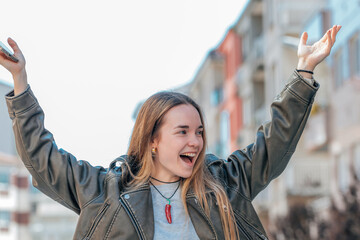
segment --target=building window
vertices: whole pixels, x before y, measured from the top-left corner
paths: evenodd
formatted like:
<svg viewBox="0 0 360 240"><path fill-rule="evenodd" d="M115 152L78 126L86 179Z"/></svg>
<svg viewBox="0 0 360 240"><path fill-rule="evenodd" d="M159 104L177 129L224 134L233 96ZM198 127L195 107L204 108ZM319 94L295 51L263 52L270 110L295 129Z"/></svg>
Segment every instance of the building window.
<svg viewBox="0 0 360 240"><path fill-rule="evenodd" d="M356 144L354 148L354 162L355 172L358 179L360 179L360 142Z"/></svg>
<svg viewBox="0 0 360 240"><path fill-rule="evenodd" d="M220 136L221 148L221 152L220 156L223 158L226 158L230 153L230 116L229 112L225 111L223 111L220 116Z"/></svg>
<svg viewBox="0 0 360 240"><path fill-rule="evenodd" d="M246 61L247 58L249 54L250 46L250 39L249 34L246 34L242 35L241 52L242 50L242 60L243 62Z"/></svg>
<svg viewBox="0 0 360 240"><path fill-rule="evenodd" d="M10 212L8 211L0 211L0 231L8 231L10 223L11 217Z"/></svg>
<svg viewBox="0 0 360 240"><path fill-rule="evenodd" d="M274 5L273 0L269 0L267 1L266 2L266 10L267 20L266 22L269 27L273 27L272 26L274 23Z"/></svg>
<svg viewBox="0 0 360 240"><path fill-rule="evenodd" d="M344 74L343 57L342 48L338 49L334 56L334 73L335 83L335 87L338 88L343 85L344 79Z"/></svg>
<svg viewBox="0 0 360 240"><path fill-rule="evenodd" d="M349 60L350 76L352 77L358 75L360 75L360 48L359 35L357 32L349 41Z"/></svg>
<svg viewBox="0 0 360 240"><path fill-rule="evenodd" d="M10 182L10 176L9 172L0 170L0 195L1 195L7 192L9 188Z"/></svg>
<svg viewBox="0 0 360 240"><path fill-rule="evenodd" d="M340 190L344 192L347 190L350 183L350 176L349 159L349 155L348 151L344 151L342 154L337 157L338 173L338 181Z"/></svg>
<svg viewBox="0 0 360 240"><path fill-rule="evenodd" d="M244 99L243 106L243 120L244 126L249 127L251 124L252 116L251 107L251 103L250 99Z"/></svg>
<svg viewBox="0 0 360 240"><path fill-rule="evenodd" d="M27 189L29 184L28 180L28 176L14 176L13 179L13 186L14 184L17 188L22 189Z"/></svg>
<svg viewBox="0 0 360 240"><path fill-rule="evenodd" d="M296 188L295 181L295 172L294 167L295 169L294 163L290 163L292 164L289 164L284 174L285 174L285 178L286 182L285 183L288 191L291 191L295 189Z"/></svg>
<svg viewBox="0 0 360 240"><path fill-rule="evenodd" d="M213 106L216 106L220 104L223 100L223 89L221 88L217 88L213 90L210 99L211 97L211 102Z"/></svg>
<svg viewBox="0 0 360 240"><path fill-rule="evenodd" d="M272 84L268 84L271 85L271 97L273 98L279 94L282 88L280 77L279 78L277 63L273 62L271 68L271 70Z"/></svg>

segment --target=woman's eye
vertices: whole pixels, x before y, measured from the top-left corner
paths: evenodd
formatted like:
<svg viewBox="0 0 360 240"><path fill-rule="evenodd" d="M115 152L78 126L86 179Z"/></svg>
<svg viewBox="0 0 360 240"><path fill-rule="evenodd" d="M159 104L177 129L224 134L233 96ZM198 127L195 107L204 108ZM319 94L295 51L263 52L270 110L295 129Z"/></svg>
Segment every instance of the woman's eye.
<svg viewBox="0 0 360 240"><path fill-rule="evenodd" d="M196 133L199 135L203 135L203 130L200 130Z"/></svg>
<svg viewBox="0 0 360 240"><path fill-rule="evenodd" d="M184 130L179 132L181 133L179 134L186 134L186 131Z"/></svg>

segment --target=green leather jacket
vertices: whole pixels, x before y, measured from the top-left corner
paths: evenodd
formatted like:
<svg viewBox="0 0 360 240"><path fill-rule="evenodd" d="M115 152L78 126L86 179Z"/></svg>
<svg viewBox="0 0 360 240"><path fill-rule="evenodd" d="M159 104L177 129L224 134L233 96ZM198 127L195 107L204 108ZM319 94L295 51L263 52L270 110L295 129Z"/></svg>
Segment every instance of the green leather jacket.
<svg viewBox="0 0 360 240"><path fill-rule="evenodd" d="M57 147L52 134L44 128L44 114L29 86L27 90L16 97L11 91L6 97L10 117L12 119L18 153L33 178L33 185L51 198L80 215L73 239L153 239L154 227L152 199L149 184L145 184L138 190L125 190L121 178L122 172L115 162L124 158L116 159L108 168L94 167L85 161L79 161L71 154ZM229 156L227 160L220 159L211 154L206 156L206 166L216 179L220 181L226 190L234 212L241 239L267 239L265 231L251 203L255 196L283 171L295 150L298 141L308 118L315 94L319 86L316 81L313 86L307 82L295 71L291 76L289 82L283 90L275 99L271 106L271 112L272 120L260 126L256 134L256 141L242 150L237 150ZM191 220L200 239L224 239L223 231L217 206L210 205L211 215L207 217L191 190L187 195L187 204ZM208 196L212 198L212 192L207 192Z"/></svg>

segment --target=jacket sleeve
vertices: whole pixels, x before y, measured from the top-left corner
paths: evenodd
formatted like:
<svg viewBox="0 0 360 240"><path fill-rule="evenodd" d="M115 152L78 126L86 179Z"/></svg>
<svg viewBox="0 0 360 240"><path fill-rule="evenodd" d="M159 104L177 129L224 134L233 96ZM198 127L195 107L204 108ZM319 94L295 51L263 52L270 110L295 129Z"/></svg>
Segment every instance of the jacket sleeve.
<svg viewBox="0 0 360 240"><path fill-rule="evenodd" d="M6 101L10 117L12 120L13 129L15 137L17 150L24 164L31 174L33 181L33 185L48 196L79 214L81 209L91 200L100 194L106 173L106 169L99 167L94 167L85 161L77 161L73 155L57 147L52 134L44 126L44 113L29 86L24 92L14 97L13 91L6 95Z"/></svg>
<svg viewBox="0 0 360 240"><path fill-rule="evenodd" d="M275 99L271 105L271 121L267 122L260 126L256 134L255 142L243 149L235 151L228 157L227 161L214 161L209 165L209 169L215 177L222 181L227 187L234 191L239 193L248 199L253 200L259 192L265 188L270 182L273 179L280 175L285 168L296 148L296 146L303 131L310 112L315 95L320 85L315 80L313 86L295 71L290 78L289 82L282 91Z"/></svg>

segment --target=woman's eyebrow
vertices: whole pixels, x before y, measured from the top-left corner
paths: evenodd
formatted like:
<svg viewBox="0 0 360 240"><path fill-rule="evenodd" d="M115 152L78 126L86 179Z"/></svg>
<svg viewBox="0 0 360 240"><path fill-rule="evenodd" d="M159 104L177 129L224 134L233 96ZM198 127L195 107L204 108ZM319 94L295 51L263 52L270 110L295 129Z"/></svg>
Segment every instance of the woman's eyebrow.
<svg viewBox="0 0 360 240"><path fill-rule="evenodd" d="M187 125L179 125L174 128L175 129L180 128L185 129L189 129L189 126ZM197 128L199 129L203 129L203 126L201 125Z"/></svg>
<svg viewBox="0 0 360 240"><path fill-rule="evenodd" d="M175 127L175 129L180 128L188 129L190 127L187 125L179 125Z"/></svg>

